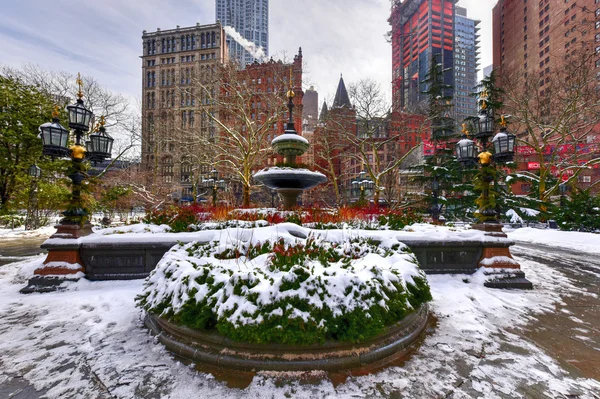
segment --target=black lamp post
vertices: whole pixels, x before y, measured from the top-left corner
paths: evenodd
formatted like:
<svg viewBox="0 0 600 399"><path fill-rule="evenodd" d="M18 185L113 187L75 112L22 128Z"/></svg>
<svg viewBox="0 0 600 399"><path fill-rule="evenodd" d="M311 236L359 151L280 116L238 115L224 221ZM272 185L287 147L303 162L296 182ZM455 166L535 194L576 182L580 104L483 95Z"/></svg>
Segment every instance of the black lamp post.
<svg viewBox="0 0 600 399"><path fill-rule="evenodd" d="M439 221L439 216L440 210L438 204L438 197L439 183L438 181L435 177L432 182L432 183L433 205L431 210L432 218L433 222L436 223Z"/></svg>
<svg viewBox="0 0 600 399"><path fill-rule="evenodd" d="M359 194L359 202L362 203L365 201L366 190L371 190L374 186L374 182L370 178L366 177L366 173L363 169L359 174L355 180L351 182L352 188L355 196Z"/></svg>
<svg viewBox="0 0 600 399"><path fill-rule="evenodd" d="M202 184L204 188L212 190L212 197L213 207L216 207L217 201L217 192L220 188L222 190L226 189L227 185L226 181L222 179L219 180L219 175L217 170L213 169L210 173L208 178L202 180Z"/></svg>
<svg viewBox="0 0 600 399"><path fill-rule="evenodd" d="M41 169L35 164L33 164L28 171L29 176L31 177L31 181L29 195L27 210L27 214L25 224L25 229L30 230L38 228L39 226L38 208L37 201L37 186L38 180L41 176Z"/></svg>
<svg viewBox="0 0 600 399"><path fill-rule="evenodd" d="M478 218L483 222L498 223L496 210L489 206L490 200L489 196L490 184L494 181L495 171L495 165L492 164L492 160L499 164L512 161L514 157L515 136L507 131L504 116L502 116L500 124L501 128L492 140L494 155L488 151L488 141L495 129L495 123L492 111L488 109L488 96L485 90L480 95L480 112L475 124L476 132L474 136L480 142L481 148L481 152L476 156L476 146L473 140L469 139L469 132L465 124L463 124L463 137L456 145L456 155L458 160L465 166L472 166L478 162L481 166L478 176L483 184L479 214L482 215Z"/></svg>
<svg viewBox="0 0 600 399"><path fill-rule="evenodd" d="M70 156L71 162L68 175L72 183L72 191L71 198L60 224L62 226L77 226L81 227L88 226L85 232L75 232L76 228L69 232L78 236L91 233L88 219L89 213L84 204L81 197L82 186L87 176L84 171L83 163L86 158L94 162L99 162L111 157L113 139L104 130L104 117L101 118L99 132L90 136L90 140L86 143L87 149L83 147L84 136L89 130L89 126L93 116L93 112L85 107L82 99L83 95L82 88L83 83L79 74L77 80L79 88L77 102L67 107L70 128L74 130L74 144L69 147L69 131L60 125L58 118L58 109L53 114L53 119L51 123L46 123L40 126L40 133L43 143L43 154L58 157Z"/></svg>
<svg viewBox="0 0 600 399"><path fill-rule="evenodd" d="M560 207L563 208L564 208L565 204L565 195L567 191L567 186L565 183L561 183L560 185L559 183L560 199Z"/></svg>

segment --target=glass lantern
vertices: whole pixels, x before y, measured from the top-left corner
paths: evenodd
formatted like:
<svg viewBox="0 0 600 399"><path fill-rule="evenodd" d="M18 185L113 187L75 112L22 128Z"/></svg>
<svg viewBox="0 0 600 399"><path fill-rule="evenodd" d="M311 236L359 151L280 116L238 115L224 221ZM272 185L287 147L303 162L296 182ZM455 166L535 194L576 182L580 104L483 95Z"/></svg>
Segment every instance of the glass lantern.
<svg viewBox="0 0 600 399"><path fill-rule="evenodd" d="M60 124L58 118L53 118L52 122L42 124L39 128L43 144L43 154L46 155L61 157L67 156L69 152L68 145L69 135L69 131Z"/></svg>
<svg viewBox="0 0 600 399"><path fill-rule="evenodd" d="M67 107L69 122L69 127L73 129L80 130L85 132L89 130L90 122L93 116L92 112L84 106L83 100L80 97L75 104Z"/></svg>
<svg viewBox="0 0 600 399"><path fill-rule="evenodd" d="M507 162L511 162L514 158L514 151L516 136L506 131L503 127L494 137L492 141L494 148L494 152L495 152L493 157L495 161L504 163Z"/></svg>
<svg viewBox="0 0 600 399"><path fill-rule="evenodd" d="M465 137L460 140L456 144L455 148L457 159L461 163L466 166L469 165L473 165L477 163L476 151L476 147L474 141L466 137Z"/></svg>
<svg viewBox="0 0 600 399"><path fill-rule="evenodd" d="M112 148L114 140L111 136L107 134L105 129L102 125L97 133L91 134L89 137L89 141L86 142L88 157L93 161L100 162L111 157Z"/></svg>
<svg viewBox="0 0 600 399"><path fill-rule="evenodd" d="M494 120L493 113L485 110L481 110L477 122L477 134L474 136L479 139L484 139L490 137L493 133L495 124Z"/></svg>

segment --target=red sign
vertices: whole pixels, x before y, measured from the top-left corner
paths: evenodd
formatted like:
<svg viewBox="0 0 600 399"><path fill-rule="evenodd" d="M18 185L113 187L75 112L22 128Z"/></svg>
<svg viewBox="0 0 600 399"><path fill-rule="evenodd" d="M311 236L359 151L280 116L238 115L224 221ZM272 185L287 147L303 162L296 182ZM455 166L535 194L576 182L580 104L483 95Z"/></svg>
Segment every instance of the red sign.
<svg viewBox="0 0 600 399"><path fill-rule="evenodd" d="M427 140L423 140L423 155L426 156L433 156L434 154L434 144Z"/></svg>
<svg viewBox="0 0 600 399"><path fill-rule="evenodd" d="M531 155L535 154L535 149L529 146L517 146L517 153L524 156Z"/></svg>
<svg viewBox="0 0 600 399"><path fill-rule="evenodd" d="M527 169L530 170L536 170L540 169L540 163L538 162L528 162L527 165Z"/></svg>

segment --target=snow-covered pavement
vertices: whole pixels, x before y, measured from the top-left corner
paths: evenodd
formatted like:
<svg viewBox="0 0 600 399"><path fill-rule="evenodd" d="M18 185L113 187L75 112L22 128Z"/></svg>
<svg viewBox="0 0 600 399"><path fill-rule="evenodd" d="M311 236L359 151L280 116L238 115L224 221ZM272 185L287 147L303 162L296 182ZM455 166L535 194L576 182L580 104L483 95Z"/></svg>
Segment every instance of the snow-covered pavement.
<svg viewBox="0 0 600 399"><path fill-rule="evenodd" d="M305 384L292 380L285 382L270 375L257 375L246 389L229 388L226 383L177 361L151 337L141 323L141 313L134 305L134 297L142 291L143 281L97 282L81 281L58 293L22 295L18 293L33 269L43 258L0 266L0 398L18 392L36 392L50 398L108 398L281 397L341 397L472 398L538 398L551 397L598 398L600 382L565 369L540 347L520 334L520 330L537 322L544 314L554 312L565 296L597 299L597 295L547 264L517 257L528 278L534 283L535 290L529 291L487 289L477 276L428 275L434 299L430 307L438 323L428 334L420 347L402 367L393 367L370 376L351 377L335 387L331 381Z"/></svg>

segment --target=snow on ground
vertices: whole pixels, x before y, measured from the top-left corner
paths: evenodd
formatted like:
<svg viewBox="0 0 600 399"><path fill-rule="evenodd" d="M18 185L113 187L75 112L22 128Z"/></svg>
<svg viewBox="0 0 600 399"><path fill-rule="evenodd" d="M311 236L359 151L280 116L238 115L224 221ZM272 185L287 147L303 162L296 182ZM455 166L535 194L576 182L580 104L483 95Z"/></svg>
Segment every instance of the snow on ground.
<svg viewBox="0 0 600 399"><path fill-rule="evenodd" d="M540 229L525 227L513 230L505 229L509 239L516 241L520 241L565 248L580 251L592 253L600 253L600 234L556 230L552 229Z"/></svg>
<svg viewBox="0 0 600 399"><path fill-rule="evenodd" d="M10 239L29 238L48 237L56 232L55 226L47 226L34 230L25 230L23 225L21 227L13 229L0 228L0 239Z"/></svg>
<svg viewBox="0 0 600 399"><path fill-rule="evenodd" d="M226 384L177 361L148 334L141 321L141 313L134 305L134 297L142 291L143 281L76 282L70 285L65 292L23 295L17 291L25 285L27 276L44 257L0 267L0 387L14 379L28 382L51 398L78 397L103 398L180 398L203 397L225 398L262 397L327 398L388 397L425 398L438 397L467 398L564 397L575 394L579 398L593 398L600 390L600 382L589 379L573 379L539 348L511 332L534 319L537 313L553 311L561 296L577 294L581 290L562 274L540 263L517 259L536 289L531 291L489 289L482 286L477 277L439 275L429 276L433 297L431 309L438 322L414 355L401 367L393 367L373 375L354 377L335 387L327 380L318 384L284 383L265 374L258 374L246 389L228 388Z"/></svg>

